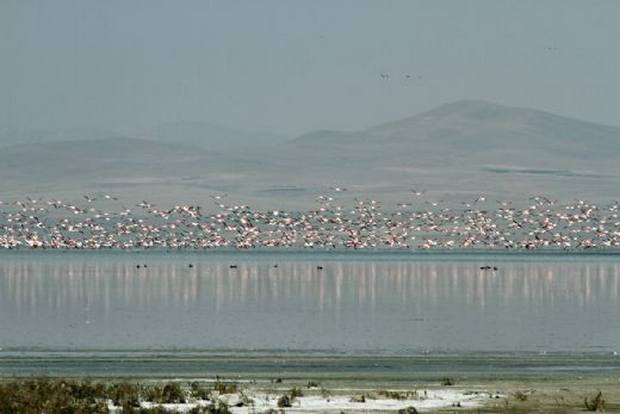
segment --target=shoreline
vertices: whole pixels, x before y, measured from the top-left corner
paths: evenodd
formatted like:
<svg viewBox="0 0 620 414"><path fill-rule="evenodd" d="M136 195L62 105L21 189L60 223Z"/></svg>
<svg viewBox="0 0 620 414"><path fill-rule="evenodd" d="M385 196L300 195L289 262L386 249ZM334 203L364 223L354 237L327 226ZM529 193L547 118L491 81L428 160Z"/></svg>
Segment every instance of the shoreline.
<svg viewBox="0 0 620 414"><path fill-rule="evenodd" d="M467 352L457 353L423 353L415 355L355 354L320 354L304 352L269 352L253 353L171 350L166 352L146 351L34 351L34 352L10 350L0 350L0 377L25 377L41 375L77 377L87 375L92 377L177 378L198 378L208 376L246 377L252 379L265 379L275 375L297 381L308 376L329 379L344 379L351 378L397 382L402 381L431 381L449 377L470 381L502 378L538 380L548 378L563 379L573 377L589 378L603 375L620 377L620 355L616 352L587 353L567 352L539 353L532 352L512 353Z"/></svg>
<svg viewBox="0 0 620 414"><path fill-rule="evenodd" d="M503 256L564 256L568 255L583 256L620 256L620 248L606 247L597 247L586 249L544 248L528 249L508 249L496 247L484 248L457 247L451 248L435 248L431 249L413 248L367 247L368 248L328 247L258 247L246 248L224 247L180 247L176 248L164 247L98 248L85 247L75 248L53 248L20 246L12 248L0 248L0 254L5 254L29 252L48 253L116 253L155 253L186 254L207 253L227 255L233 254L256 255L268 254L279 255L298 254L302 255L306 254L310 255L317 254L338 256L399 255L439 256L444 255L482 255L491 254Z"/></svg>
<svg viewBox="0 0 620 414"><path fill-rule="evenodd" d="M230 378L226 377L185 379L101 379L89 377L67 378L0 378L0 387L13 387L16 395L24 395L20 388L31 389L31 384L38 381L39 387L56 390L53 398L58 397L58 384L64 389L80 390L85 389L97 395L94 399L105 404L104 412L125 412L120 409L129 403L148 412L226 412L238 414L252 413L299 412L411 413L420 412L446 413L463 412L490 413L546 413L551 412L564 413L588 411L585 403L594 404L600 392L601 407L610 413L620 409L620 377L598 376L586 379L573 379L519 380L503 378L484 381L455 380L451 378L444 378L442 383L414 382L391 383L336 379L324 380L308 378L296 380L277 378L258 380L250 378ZM84 395L84 391L73 391L79 395ZM219 407L228 411L214 411ZM75 404L81 404L80 399L76 398ZM173 388L175 393L166 392Z"/></svg>

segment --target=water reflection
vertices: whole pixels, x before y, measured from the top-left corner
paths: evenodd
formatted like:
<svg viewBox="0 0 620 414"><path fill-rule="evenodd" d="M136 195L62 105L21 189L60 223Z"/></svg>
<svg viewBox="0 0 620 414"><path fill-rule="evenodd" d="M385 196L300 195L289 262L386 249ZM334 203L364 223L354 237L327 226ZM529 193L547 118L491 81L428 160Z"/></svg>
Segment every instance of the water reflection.
<svg viewBox="0 0 620 414"><path fill-rule="evenodd" d="M125 349L168 348L232 349L267 348L407 351L434 350L613 350L620 341L620 325L617 321L620 264L613 262L591 262L503 263L498 272L481 271L475 262L329 262L319 271L314 263L295 261L280 263L278 267L266 262L240 262L237 269L229 268L228 263L197 260L191 269L184 260L156 260L146 268L136 268L135 259L118 257L106 260L78 259L66 260L3 260L0 264L0 347L82 348L121 348Z"/></svg>

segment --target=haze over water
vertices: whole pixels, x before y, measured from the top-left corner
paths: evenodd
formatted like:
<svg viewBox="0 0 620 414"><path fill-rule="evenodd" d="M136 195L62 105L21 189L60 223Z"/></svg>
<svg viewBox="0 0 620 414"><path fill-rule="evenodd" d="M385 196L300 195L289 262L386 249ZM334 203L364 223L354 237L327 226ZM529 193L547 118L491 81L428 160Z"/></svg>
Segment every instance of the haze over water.
<svg viewBox="0 0 620 414"><path fill-rule="evenodd" d="M3 253L0 262L0 346L5 354L18 351L85 350L163 351L174 350L237 351L261 350L268 353L295 350L306 352L402 354L432 353L501 352L532 352L613 353L620 343L619 260L618 256L457 254L410 254L249 253L184 254L159 252L139 253ZM498 272L479 270L485 263L499 266ZM228 268L234 262L238 269Z"/></svg>

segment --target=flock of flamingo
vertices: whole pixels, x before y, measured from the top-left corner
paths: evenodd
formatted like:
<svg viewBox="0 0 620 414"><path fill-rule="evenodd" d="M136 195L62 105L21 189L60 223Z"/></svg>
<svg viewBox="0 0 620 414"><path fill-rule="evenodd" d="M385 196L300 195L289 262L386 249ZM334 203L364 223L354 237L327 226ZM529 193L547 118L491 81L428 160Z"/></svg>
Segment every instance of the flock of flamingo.
<svg viewBox="0 0 620 414"><path fill-rule="evenodd" d="M268 248L370 249L504 249L529 250L542 248L572 250L600 248L614 249L620 247L620 204L616 202L597 204L583 200L562 204L541 196L533 197L521 208L509 201L490 201L480 197L452 208L425 199L422 191L412 190L415 201L387 206L376 200L356 200L348 206L338 201L335 193L318 196L316 207L306 211L256 210L248 206L229 204L227 195L213 196L215 207L207 214L200 206L182 205L164 208L144 200L128 208L116 197L104 194L84 195L80 204L56 199L31 199L0 202L0 249L143 249L147 248L186 249L235 248L241 249Z"/></svg>

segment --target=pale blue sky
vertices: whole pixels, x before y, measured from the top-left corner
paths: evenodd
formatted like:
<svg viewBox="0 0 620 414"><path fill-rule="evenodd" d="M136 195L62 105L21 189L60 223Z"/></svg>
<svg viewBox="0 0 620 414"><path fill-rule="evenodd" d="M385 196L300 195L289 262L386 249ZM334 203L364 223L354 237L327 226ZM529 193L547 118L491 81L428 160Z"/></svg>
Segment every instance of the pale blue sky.
<svg viewBox="0 0 620 414"><path fill-rule="evenodd" d="M620 50L620 1L612 0L534 0L324 1L56 0L52 1L2 0L0 6L0 129L99 127L129 131L165 122L188 120L214 122L245 129L267 129L293 135L320 128L355 129L417 113L439 104L460 99L486 99L512 105L532 107L602 123L620 125ZM392 75L389 81L379 79L382 72Z"/></svg>

